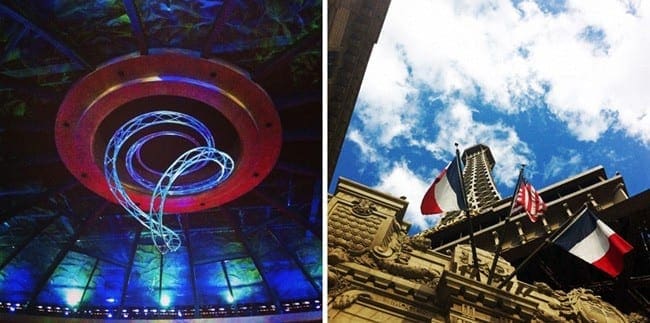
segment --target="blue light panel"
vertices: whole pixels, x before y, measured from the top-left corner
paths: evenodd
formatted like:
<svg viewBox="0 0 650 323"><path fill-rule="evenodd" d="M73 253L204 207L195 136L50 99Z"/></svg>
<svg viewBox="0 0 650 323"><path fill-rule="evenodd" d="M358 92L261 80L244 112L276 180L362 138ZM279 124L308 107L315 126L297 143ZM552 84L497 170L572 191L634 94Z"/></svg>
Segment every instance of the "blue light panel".
<svg viewBox="0 0 650 323"><path fill-rule="evenodd" d="M10 254L19 246L26 242L27 239L40 227L46 222L51 220L54 215L43 214L36 217L31 216L27 214L25 215L18 214L14 217L7 220L4 223L0 224L0 263L3 263Z"/></svg>
<svg viewBox="0 0 650 323"><path fill-rule="evenodd" d="M270 299L265 289L262 278L252 259L250 258L242 258L233 260L226 261L225 264L232 290L233 302L240 304L251 303L266 303L270 301Z"/></svg>
<svg viewBox="0 0 650 323"><path fill-rule="evenodd" d="M305 276L302 271L286 251L280 251L283 249L273 237L269 231L250 237L251 245L255 247L252 251L260 262L262 267L260 269L269 284L281 301L289 301L320 297L320 291L316 291L312 286L310 282L311 278Z"/></svg>
<svg viewBox="0 0 650 323"><path fill-rule="evenodd" d="M129 261L131 249L136 238L136 234L132 231L123 229L131 220L125 216L117 215L107 215L102 217L96 224L88 228L86 234L82 235L76 242L75 247L89 254L106 261L127 266Z"/></svg>
<svg viewBox="0 0 650 323"><path fill-rule="evenodd" d="M86 255L70 251L60 263L48 280L47 284L39 294L37 298L37 302L43 304L64 304L71 307L77 307L82 300L83 293L95 264L96 260Z"/></svg>
<svg viewBox="0 0 650 323"><path fill-rule="evenodd" d="M197 230L189 233L194 258L196 262L216 261L228 259L238 258L246 256L246 251L244 245L237 238L236 234L231 230L216 230L208 229L206 230Z"/></svg>
<svg viewBox="0 0 650 323"><path fill-rule="evenodd" d="M221 262L210 262L212 263L199 264L194 267L195 271L197 290L197 301L199 305L209 305L220 304L224 305L229 304L228 299L229 291L224 271L223 270Z"/></svg>
<svg viewBox="0 0 650 323"><path fill-rule="evenodd" d="M140 243L137 247L135 255L133 260L133 264L129 279L127 290L124 301L131 306L143 306L156 307L159 305L160 295L159 291L160 277L161 254L155 246L151 244L148 235L146 238L141 236ZM142 244L143 241L150 244Z"/></svg>
<svg viewBox="0 0 650 323"><path fill-rule="evenodd" d="M322 291L322 246L321 241L308 231L298 227L284 226L273 230L274 233L286 248L295 255L301 265L311 278L313 282L317 284Z"/></svg>
<svg viewBox="0 0 650 323"><path fill-rule="evenodd" d="M65 242L69 239L73 232L70 222L67 218L62 217L50 225L38 236L29 243L22 252L12 259L0 273L0 299L4 301L19 302L28 302L38 282L47 271L48 267L54 260Z"/></svg>
<svg viewBox="0 0 650 323"><path fill-rule="evenodd" d="M164 295L169 295L171 305L194 305L192 286L190 279L190 274L188 266L189 260L186 246L183 245L174 252L163 255L163 274L162 278L161 301Z"/></svg>
<svg viewBox="0 0 650 323"><path fill-rule="evenodd" d="M116 307L121 304L121 295L126 269L125 267L102 261L100 261L92 276L81 304L85 306L102 307Z"/></svg>

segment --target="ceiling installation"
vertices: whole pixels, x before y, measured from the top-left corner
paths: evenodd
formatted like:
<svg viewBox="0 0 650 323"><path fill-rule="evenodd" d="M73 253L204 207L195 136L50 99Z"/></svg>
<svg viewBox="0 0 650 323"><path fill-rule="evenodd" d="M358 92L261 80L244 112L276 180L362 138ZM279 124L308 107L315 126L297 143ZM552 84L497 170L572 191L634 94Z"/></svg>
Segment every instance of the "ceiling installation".
<svg viewBox="0 0 650 323"><path fill-rule="evenodd" d="M322 5L320 1L190 0L141 1L16 1L0 3L0 238L0 314L5 318L33 315L93 318L196 318L273 315L289 320L317 320L321 319L322 269L322 118Z"/></svg>

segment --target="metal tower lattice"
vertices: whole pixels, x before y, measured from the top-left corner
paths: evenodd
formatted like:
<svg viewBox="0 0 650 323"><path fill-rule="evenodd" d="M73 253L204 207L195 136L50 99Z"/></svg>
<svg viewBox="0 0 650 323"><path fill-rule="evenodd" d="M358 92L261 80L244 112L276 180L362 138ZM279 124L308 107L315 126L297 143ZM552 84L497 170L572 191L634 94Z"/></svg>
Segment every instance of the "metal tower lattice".
<svg viewBox="0 0 650 323"><path fill-rule="evenodd" d="M500 201L501 197L495 186L491 173L492 169L495 165L495 161L490 150L486 145L479 144L466 149L461 156L465 166L463 172L464 184L469 208L478 212L494 203Z"/></svg>

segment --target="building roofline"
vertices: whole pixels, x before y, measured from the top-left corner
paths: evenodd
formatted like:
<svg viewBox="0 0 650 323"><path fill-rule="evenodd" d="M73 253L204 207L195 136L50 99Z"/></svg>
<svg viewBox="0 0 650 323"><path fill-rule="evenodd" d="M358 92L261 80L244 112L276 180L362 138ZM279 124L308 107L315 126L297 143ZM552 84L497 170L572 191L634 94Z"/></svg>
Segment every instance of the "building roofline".
<svg viewBox="0 0 650 323"><path fill-rule="evenodd" d="M366 191L370 191L374 195L376 195L382 198L390 201L394 203L403 207L405 207L410 203L406 199L406 197L396 197L392 195L382 192L360 183L352 180L345 177L339 177L338 182L335 193L343 186L347 186Z"/></svg>

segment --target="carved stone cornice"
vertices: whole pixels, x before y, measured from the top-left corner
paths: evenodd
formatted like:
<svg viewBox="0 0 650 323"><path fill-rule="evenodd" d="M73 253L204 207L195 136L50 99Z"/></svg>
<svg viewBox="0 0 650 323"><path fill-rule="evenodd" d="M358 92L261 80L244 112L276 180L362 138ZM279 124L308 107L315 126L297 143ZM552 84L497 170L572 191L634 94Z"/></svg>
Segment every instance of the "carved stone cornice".
<svg viewBox="0 0 650 323"><path fill-rule="evenodd" d="M444 313L433 301L435 297L435 290L425 285L389 273L380 268L373 269L357 263L348 262L340 263L336 266L330 266L330 272L337 273L337 286L346 285L345 289L330 288L328 294L330 301L330 309L341 310L363 298L363 304L370 304L374 307L380 307L387 311L396 313L410 321L418 321L429 320L433 317L443 318L442 313ZM427 276L431 273L422 273Z"/></svg>
<svg viewBox="0 0 650 323"><path fill-rule="evenodd" d="M477 308L475 310L491 317L508 318L517 322L526 322L535 317L539 303L524 296L515 294L511 291L498 288L480 283L473 279L450 271L444 271L441 277L438 289L437 290L438 300L447 304L468 304Z"/></svg>

